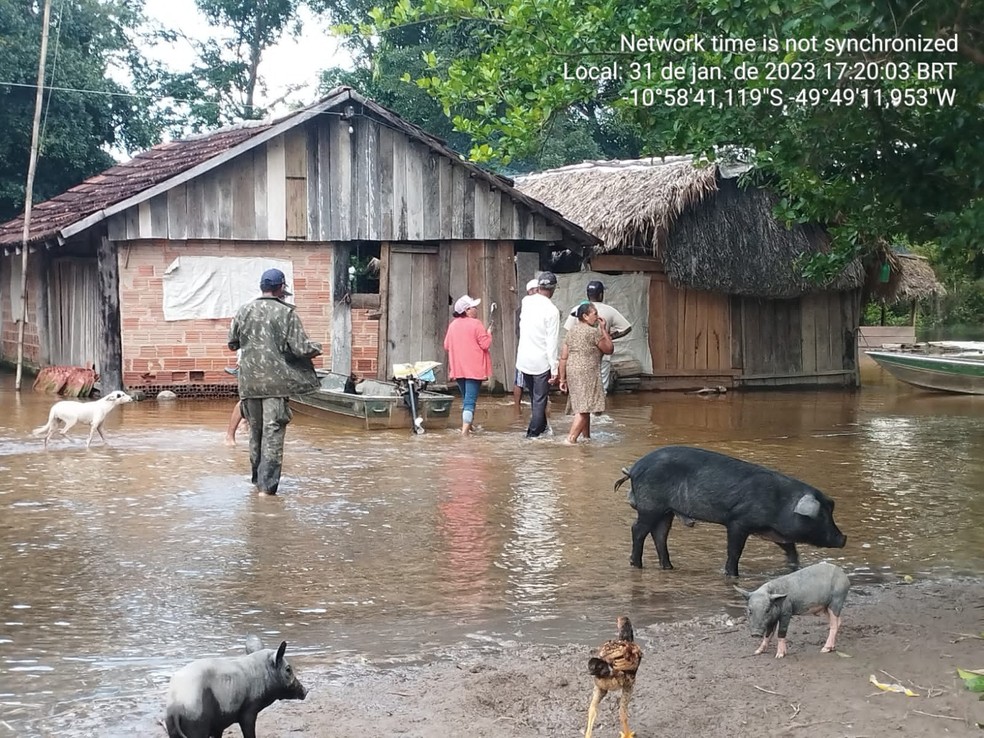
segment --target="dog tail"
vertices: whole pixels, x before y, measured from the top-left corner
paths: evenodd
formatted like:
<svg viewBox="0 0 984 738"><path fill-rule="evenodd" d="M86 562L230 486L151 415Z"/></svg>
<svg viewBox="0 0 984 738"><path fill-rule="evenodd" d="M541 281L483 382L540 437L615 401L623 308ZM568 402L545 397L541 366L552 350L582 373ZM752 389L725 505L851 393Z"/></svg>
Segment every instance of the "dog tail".
<svg viewBox="0 0 984 738"><path fill-rule="evenodd" d="M32 435L36 437L39 437L46 434L51 428L55 420L55 412L53 406L49 413L48 422L44 425L33 430Z"/></svg>

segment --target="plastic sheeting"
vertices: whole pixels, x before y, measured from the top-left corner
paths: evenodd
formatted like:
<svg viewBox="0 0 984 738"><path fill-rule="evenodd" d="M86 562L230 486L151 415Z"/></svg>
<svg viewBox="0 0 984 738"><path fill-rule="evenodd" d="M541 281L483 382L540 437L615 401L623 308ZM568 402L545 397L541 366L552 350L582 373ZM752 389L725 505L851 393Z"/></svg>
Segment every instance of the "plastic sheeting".
<svg viewBox="0 0 984 738"><path fill-rule="evenodd" d="M599 279L605 286L605 303L614 307L632 324L632 331L626 336L614 341L615 352L612 357L613 362L630 357L639 362L644 373L652 373L653 368L649 345L649 307L648 302L650 279L649 275L640 273L613 275L584 271L575 273L557 274L558 285L553 297L553 302L561 312L561 342L564 337L563 325L571 311L581 302L587 299L585 290L588 282Z"/></svg>
<svg viewBox="0 0 984 738"><path fill-rule="evenodd" d="M285 275L288 287L293 288L293 271L292 262L282 259L203 256L182 256L175 259L167 268L163 277L163 311L165 321L232 318L242 305L260 295L259 284L261 276L266 269L279 268ZM286 301L294 302L290 296Z"/></svg>

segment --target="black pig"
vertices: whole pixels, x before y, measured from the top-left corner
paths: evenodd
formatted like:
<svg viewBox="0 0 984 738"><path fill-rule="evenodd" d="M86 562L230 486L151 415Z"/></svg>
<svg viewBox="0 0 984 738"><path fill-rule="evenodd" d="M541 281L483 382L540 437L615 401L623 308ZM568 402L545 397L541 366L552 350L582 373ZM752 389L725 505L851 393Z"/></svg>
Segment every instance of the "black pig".
<svg viewBox="0 0 984 738"><path fill-rule="evenodd" d="M305 699L307 692L284 657L286 642L281 642L278 650L263 649L258 637L250 636L246 642L247 656L197 659L174 673L170 684L165 722L169 738L221 738L223 730L238 722L244 738L255 738L255 726L258 713L278 699Z"/></svg>
<svg viewBox="0 0 984 738"><path fill-rule="evenodd" d="M756 535L776 543L784 551L791 570L799 567L795 543L806 543L820 547L842 548L847 540L833 521L834 502L814 487L770 469L714 452L692 447L668 446L651 452L638 460L615 485L616 490L627 480L631 480L629 503L637 512L637 520L632 527L631 565L641 568L644 542L648 534L652 536L663 569L672 569L667 546L667 537L675 515L690 527L698 520L725 525L728 533L726 575L737 577L739 559L749 535Z"/></svg>

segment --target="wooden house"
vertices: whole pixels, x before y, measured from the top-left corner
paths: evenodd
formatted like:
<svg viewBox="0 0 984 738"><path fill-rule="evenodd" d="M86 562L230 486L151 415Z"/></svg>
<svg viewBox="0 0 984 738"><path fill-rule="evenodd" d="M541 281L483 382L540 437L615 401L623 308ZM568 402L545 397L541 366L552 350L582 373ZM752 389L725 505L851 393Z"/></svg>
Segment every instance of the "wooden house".
<svg viewBox="0 0 984 738"><path fill-rule="evenodd" d="M563 213L601 240L590 256L591 271L606 273L643 273L648 275L648 321L652 374L641 379L640 388L685 389L706 387L855 386L859 384L857 341L864 273L860 262L855 262L831 284L820 287L803 279L799 266L801 258L828 249L829 237L821 227L801 224L789 230L771 214L777 196L765 189L740 187L736 179L743 170L712 164L697 168L689 156L663 159L589 162L518 178L519 189Z"/></svg>
<svg viewBox="0 0 984 738"><path fill-rule="evenodd" d="M442 342L453 300L465 292L483 298L484 310L494 301L506 316L517 307L516 256L545 266L554 250L585 251L597 239L499 177L465 160L439 140L347 87L337 89L317 103L275 121L253 122L154 147L33 208L30 239L28 317L25 326L27 364L95 365L106 387L172 389L184 395L235 392L235 379L222 370L236 363L225 344L230 319L239 305L258 294L258 274L271 265L284 268L305 328L326 347L320 366L386 379L393 363L444 359ZM16 353L22 219L0 225L0 304L2 308L2 358L10 362ZM511 389L515 348L514 331L497 331L493 351L495 380ZM378 264L375 276L364 267Z"/></svg>

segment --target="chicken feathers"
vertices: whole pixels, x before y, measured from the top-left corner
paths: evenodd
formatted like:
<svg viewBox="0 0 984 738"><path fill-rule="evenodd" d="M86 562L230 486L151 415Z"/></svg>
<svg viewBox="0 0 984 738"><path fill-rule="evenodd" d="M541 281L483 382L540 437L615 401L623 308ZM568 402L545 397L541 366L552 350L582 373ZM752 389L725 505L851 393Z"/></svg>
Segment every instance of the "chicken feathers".
<svg viewBox="0 0 984 738"><path fill-rule="evenodd" d="M597 716L597 709L600 702L610 691L621 691L619 710L619 718L622 729L620 733L621 738L631 738L634 734L630 731L628 723L628 707L637 672L642 660L642 650L634 641L634 635L631 623L628 618L623 616L617 619L617 638L606 642L592 653L588 661L588 671L594 678L595 686L588 717L588 726L584 738L591 738L593 725Z"/></svg>

